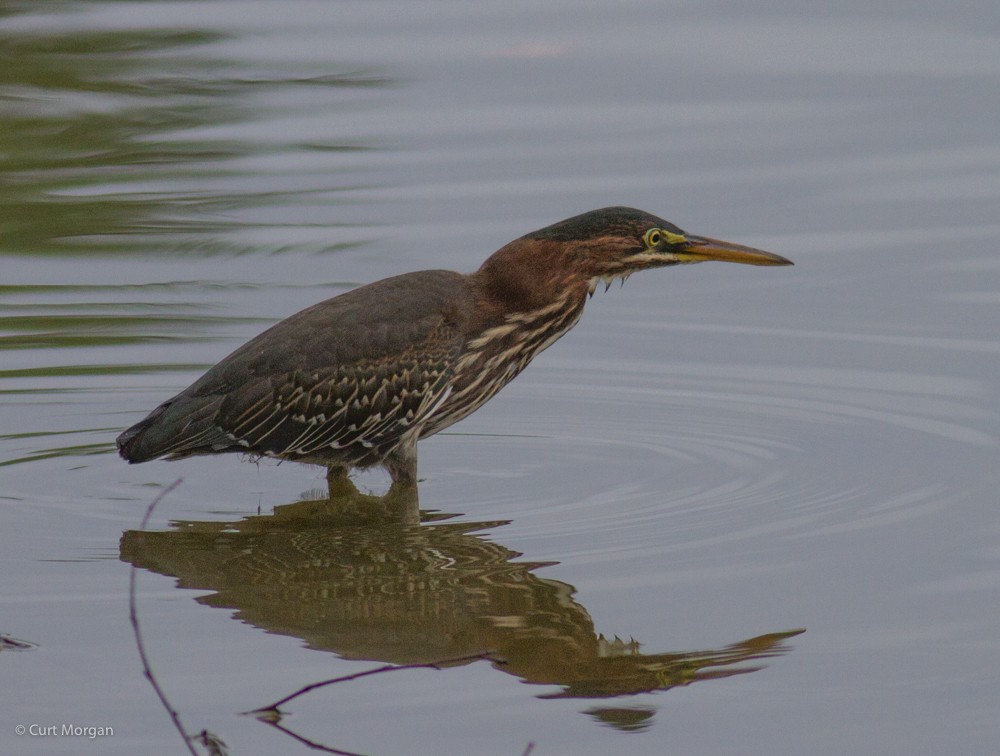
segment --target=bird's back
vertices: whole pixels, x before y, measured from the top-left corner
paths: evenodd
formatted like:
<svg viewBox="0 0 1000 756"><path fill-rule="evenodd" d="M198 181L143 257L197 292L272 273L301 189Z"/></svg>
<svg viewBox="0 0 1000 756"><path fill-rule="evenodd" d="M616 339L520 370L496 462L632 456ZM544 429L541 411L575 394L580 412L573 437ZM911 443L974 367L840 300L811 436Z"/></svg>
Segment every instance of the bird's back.
<svg viewBox="0 0 1000 756"><path fill-rule="evenodd" d="M276 324L229 355L184 391L156 408L149 416L120 435L117 441L121 455L130 462L230 451L240 451L328 464L341 459L350 466L374 464L445 395L452 366L466 339L474 293L467 277L450 271L431 270L384 279L307 308Z"/></svg>

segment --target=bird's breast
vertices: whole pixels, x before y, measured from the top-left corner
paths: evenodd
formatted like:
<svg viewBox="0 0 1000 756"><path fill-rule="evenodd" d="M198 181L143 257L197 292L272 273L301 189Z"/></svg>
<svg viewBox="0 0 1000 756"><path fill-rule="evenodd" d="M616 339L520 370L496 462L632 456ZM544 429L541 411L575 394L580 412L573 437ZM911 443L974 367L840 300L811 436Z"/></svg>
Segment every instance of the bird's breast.
<svg viewBox="0 0 1000 756"><path fill-rule="evenodd" d="M553 344L580 320L585 299L568 295L532 311L508 314L501 323L491 326L469 339L455 363L451 393L430 419L421 435L428 436L469 415L490 399L521 372L537 354Z"/></svg>

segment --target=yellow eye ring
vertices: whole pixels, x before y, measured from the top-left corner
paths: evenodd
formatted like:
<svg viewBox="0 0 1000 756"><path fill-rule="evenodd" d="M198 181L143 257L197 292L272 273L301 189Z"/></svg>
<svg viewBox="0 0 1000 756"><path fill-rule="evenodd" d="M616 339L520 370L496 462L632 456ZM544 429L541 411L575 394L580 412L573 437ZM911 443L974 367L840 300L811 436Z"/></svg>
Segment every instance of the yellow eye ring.
<svg viewBox="0 0 1000 756"><path fill-rule="evenodd" d="M685 244L687 241L686 237L682 234L673 233L659 228L651 228L644 233L643 240L648 249L652 249L664 243L671 245L676 245Z"/></svg>

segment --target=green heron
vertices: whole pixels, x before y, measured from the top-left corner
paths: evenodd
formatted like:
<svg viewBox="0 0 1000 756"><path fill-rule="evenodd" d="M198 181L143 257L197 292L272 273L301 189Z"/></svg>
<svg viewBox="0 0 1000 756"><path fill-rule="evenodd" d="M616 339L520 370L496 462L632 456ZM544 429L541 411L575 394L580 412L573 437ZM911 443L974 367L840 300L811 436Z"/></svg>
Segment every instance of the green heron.
<svg viewBox="0 0 1000 756"><path fill-rule="evenodd" d="M713 260L759 265L791 265L790 260L761 250L688 234L672 224L640 210L612 206L573 217L514 240L490 256L475 273L465 275L443 269L414 272L377 281L309 307L274 325L229 355L181 393L166 401L116 439L120 455L133 464L163 457L174 459L195 455L236 452L327 466L330 483L346 476L351 468L386 467L394 484L413 485L417 479L417 443L473 413L514 378L540 353L578 323L586 301L600 282L610 283L643 269Z"/></svg>

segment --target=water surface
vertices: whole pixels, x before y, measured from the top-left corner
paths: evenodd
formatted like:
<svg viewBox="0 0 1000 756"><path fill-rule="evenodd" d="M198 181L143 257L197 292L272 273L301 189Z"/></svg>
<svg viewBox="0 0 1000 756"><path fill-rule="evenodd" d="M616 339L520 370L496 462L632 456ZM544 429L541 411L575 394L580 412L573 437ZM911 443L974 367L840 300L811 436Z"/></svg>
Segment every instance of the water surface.
<svg viewBox="0 0 1000 756"><path fill-rule="evenodd" d="M0 19L0 201L0 634L5 691L0 750L13 753L182 752L180 739L142 674L128 617L129 565L139 565L137 607L154 670L189 731L218 734L233 754L309 752L287 732L243 715L310 683L390 664L426 663L490 650L501 657L377 675L315 691L286 705L281 726L316 744L366 754L533 754L986 753L1000 738L995 713L1000 702L1000 536L998 442L1000 99L999 17L989 4L963 2L943 10L909 4L553 3L530 5L287 2L279 4L214 1L195 4L128 2L9 4ZM580 325L478 414L421 445L420 524L398 522L373 500L323 501L320 469L224 457L127 467L113 453L113 437L253 334L304 306L384 276L435 266L470 271L505 241L564 217L612 203L639 206L694 232L768 248L797 262L785 270L711 264L645 273L592 299ZM102 738L16 736L16 725L113 727ZM138 525L150 500L179 477L184 479L157 507L147 533ZM357 478L362 492L383 492L387 481L375 472Z"/></svg>

